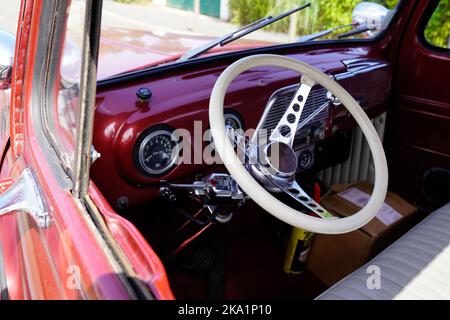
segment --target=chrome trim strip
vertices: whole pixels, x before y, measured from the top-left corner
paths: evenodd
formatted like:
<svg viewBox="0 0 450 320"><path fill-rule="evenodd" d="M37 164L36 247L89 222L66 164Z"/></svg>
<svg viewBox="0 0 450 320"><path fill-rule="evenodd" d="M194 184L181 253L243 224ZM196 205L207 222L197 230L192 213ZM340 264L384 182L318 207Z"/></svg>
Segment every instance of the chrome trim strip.
<svg viewBox="0 0 450 320"><path fill-rule="evenodd" d="M347 70L346 72L336 74L333 76L336 81L338 81L350 78L358 74L369 72L379 69L389 67L390 65L389 63L378 60L373 59L361 58L351 59L342 61L345 66L346 66Z"/></svg>

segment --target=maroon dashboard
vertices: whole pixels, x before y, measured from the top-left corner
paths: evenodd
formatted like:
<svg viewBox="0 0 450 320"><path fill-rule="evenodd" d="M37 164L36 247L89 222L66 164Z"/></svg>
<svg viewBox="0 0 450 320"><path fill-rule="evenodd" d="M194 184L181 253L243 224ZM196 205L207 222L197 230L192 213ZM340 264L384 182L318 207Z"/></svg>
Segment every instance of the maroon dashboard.
<svg viewBox="0 0 450 320"><path fill-rule="evenodd" d="M209 129L208 110L211 91L221 73L234 59L224 58L210 63L180 68L172 68L163 74L146 76L145 72L138 77L99 86L97 93L93 145L102 156L93 164L90 175L114 208L123 209L146 203L158 196L160 181L192 181L196 175L213 169L207 164L175 164L163 172L152 174L142 169L136 155L138 147L149 133L164 130L186 129L195 137L199 132L194 133L194 123L201 124L201 131ZM392 71L390 65L377 50L369 46L354 46L329 49L325 48L284 54L312 65L333 77L354 97L372 118L387 110L387 103L390 92ZM262 67L250 70L239 76L230 86L225 102L226 113L232 114L245 129L256 127L267 106L272 106L264 124L269 130L287 106L290 98L299 82L299 75L291 71L268 67ZM320 154L318 146L352 129L354 122L343 106L330 105L304 128L294 146L299 156L303 151L311 153L311 158L304 162L304 170L319 170L320 166L333 165L322 159L331 157ZM326 98L326 90L315 86L307 102L302 118L313 112ZM149 100L143 100L139 93L143 87L146 94L152 92ZM192 147L199 143L205 146L210 142L196 139ZM193 157L199 157L192 149Z"/></svg>

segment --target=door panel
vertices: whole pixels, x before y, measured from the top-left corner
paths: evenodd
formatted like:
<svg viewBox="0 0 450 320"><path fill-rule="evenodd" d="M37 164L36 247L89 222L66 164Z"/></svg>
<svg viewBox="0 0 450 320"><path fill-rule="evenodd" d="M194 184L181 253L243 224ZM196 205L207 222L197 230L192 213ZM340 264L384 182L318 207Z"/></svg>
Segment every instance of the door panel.
<svg viewBox="0 0 450 320"><path fill-rule="evenodd" d="M436 5L437 1L420 1L401 42L394 82L394 100L392 113L388 119L388 143L387 147L391 182L391 189L401 194L407 199L426 209L433 209L440 204L431 201L425 194L423 183L424 174L435 167L450 170L450 102L449 80L450 68L450 55L449 51L433 49L423 42L423 29L431 13ZM436 184L437 189L450 187Z"/></svg>
<svg viewBox="0 0 450 320"><path fill-rule="evenodd" d="M67 176L63 174L62 168L42 131L42 104L44 92L38 79L42 79L46 69L41 66L58 60L51 60L47 54L50 37L49 30L53 16L63 17L66 11L61 8L62 2L25 0L23 4L17 46L15 64L18 68L13 68L12 99L10 114L12 132L11 137L12 141L1 169L1 178L17 178L26 167L31 170L51 220L49 228L40 228L26 212L13 212L9 215L0 217L0 243L3 256L3 264L9 298L16 299L126 299L135 297L120 267L86 210L83 203L72 195Z"/></svg>
<svg viewBox="0 0 450 320"><path fill-rule="evenodd" d="M10 299L125 299L140 297L153 298L149 289L154 289L158 298L173 298L162 264L148 245L134 228L102 204L105 200L99 195L93 197L109 224L115 231L114 236L127 255L132 257L133 266L118 249L114 238L101 225L101 218L94 219L93 207L87 205L88 198L77 199L72 193L73 181L53 149L49 147L52 142L45 133L44 107L53 108L53 99L47 99L59 90L59 69L49 73L48 64L53 65L61 58L62 42L57 40L65 25L67 8L67 3L54 0L43 1L25 0L23 4L17 46L15 65L20 67L13 68L12 97L10 112L11 142L0 170L0 179L6 178L17 179L25 168L31 171L50 217L50 224L48 228L39 227L27 213L17 211L0 216L0 280L1 298L7 294ZM41 78L49 78L48 74L56 77L46 85L51 88L56 87L55 92L42 90ZM54 22L55 28L51 30L49 21ZM60 136L65 132L57 131L52 133ZM133 272L133 267L138 271L139 279ZM52 39L58 44L48 45ZM55 48L48 53L48 48ZM40 104L45 100L47 105Z"/></svg>

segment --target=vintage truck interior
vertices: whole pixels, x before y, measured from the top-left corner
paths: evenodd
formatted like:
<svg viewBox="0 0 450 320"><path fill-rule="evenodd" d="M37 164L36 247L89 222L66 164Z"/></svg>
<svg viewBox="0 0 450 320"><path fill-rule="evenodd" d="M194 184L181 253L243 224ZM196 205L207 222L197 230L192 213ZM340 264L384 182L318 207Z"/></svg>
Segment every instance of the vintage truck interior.
<svg viewBox="0 0 450 320"><path fill-rule="evenodd" d="M117 56L114 69L105 69L106 61L112 62L107 50L100 49L93 143L97 157L91 167L91 178L111 206L139 229L165 266L171 287L176 297L191 299L225 298L230 299L257 298L370 298L421 297L423 290L429 290L435 298L450 297L449 249L450 235L450 152L450 92L449 88L450 60L448 48L439 48L425 40L424 31L440 1L400 1L394 8L377 14L370 5L366 9L373 21L356 10L355 16L366 20L352 27L350 34L321 39L321 34L286 44L254 43L243 36L254 28L271 20L263 20L237 34L222 38L214 45L201 39L174 60L138 66L143 55ZM383 251L373 262L383 268L383 290L367 290L364 267L330 289L308 269L298 275L286 274L283 270L286 242L293 227L326 234L341 234L357 229L371 220L382 204L387 190L394 192L418 208L417 227L399 240L400 233L376 253ZM344 219L336 219L320 205L320 197L327 193L331 185L358 182L376 183L368 205L355 215ZM111 46L117 45L111 38L112 30L105 28L101 31ZM272 162L271 149L277 150L281 156L277 163ZM264 131L268 142L262 146L256 137ZM235 162L240 150L246 157L245 163ZM247 136L243 132L253 128L257 134ZM262 149L263 160L252 152Z"/></svg>

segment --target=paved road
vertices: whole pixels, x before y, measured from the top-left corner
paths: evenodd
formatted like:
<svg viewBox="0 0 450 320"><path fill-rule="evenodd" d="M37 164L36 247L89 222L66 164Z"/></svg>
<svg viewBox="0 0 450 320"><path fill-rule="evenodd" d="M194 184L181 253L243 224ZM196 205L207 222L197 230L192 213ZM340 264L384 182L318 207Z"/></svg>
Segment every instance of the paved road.
<svg viewBox="0 0 450 320"><path fill-rule="evenodd" d="M0 11L0 28L9 32L15 34L17 30L17 25L18 17L20 6L20 0L8 0L6 5L2 5L2 7Z"/></svg>
<svg viewBox="0 0 450 320"><path fill-rule="evenodd" d="M237 26L214 18L202 15L197 16L191 12L149 4L145 5L133 5L120 3L110 0L104 0L102 24L109 26L123 28L187 34L194 34L212 36L217 36L232 32L238 28ZM18 13L20 5L20 0L8 0L7 5L3 6L0 12L0 28L4 29L12 33L16 33ZM258 31L245 37L253 39L278 42L285 42L289 40L287 35L263 31ZM74 0L74 7L80 7L84 4L84 0Z"/></svg>
<svg viewBox="0 0 450 320"><path fill-rule="evenodd" d="M181 10L172 8L153 5L131 5L119 3L111 0L104 1L103 16L103 23L110 26L123 27L133 29L138 29L188 34L192 34L212 36L217 36L226 34L236 30L238 26L222 21L218 19L202 15L197 16L191 12ZM288 36L283 34L263 31L258 31L245 37L252 39L279 42L284 42L288 41Z"/></svg>

